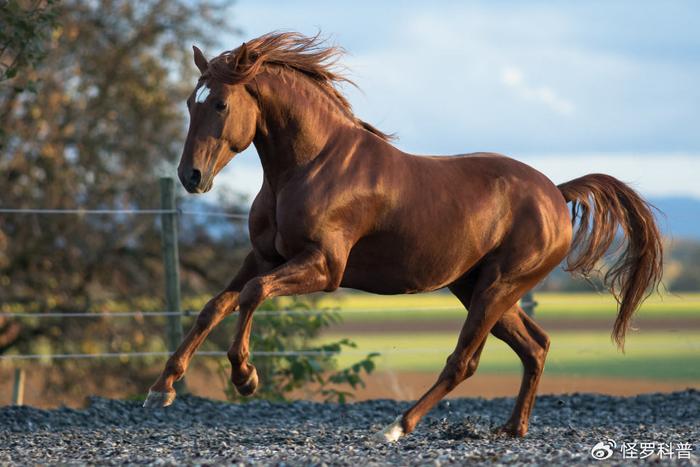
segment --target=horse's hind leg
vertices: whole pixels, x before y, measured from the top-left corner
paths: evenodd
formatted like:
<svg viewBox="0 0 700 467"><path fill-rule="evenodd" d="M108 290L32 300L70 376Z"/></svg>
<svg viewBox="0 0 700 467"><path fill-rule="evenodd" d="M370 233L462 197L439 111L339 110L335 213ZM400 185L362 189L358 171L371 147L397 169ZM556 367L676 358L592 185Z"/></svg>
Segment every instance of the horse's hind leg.
<svg viewBox="0 0 700 467"><path fill-rule="evenodd" d="M447 362L437 381L419 401L405 413L402 417L380 433L380 439L395 441L404 435L412 432L419 420L439 401L467 377L470 362L476 357L483 347L486 338L493 327L506 311L515 305L520 296L539 280L539 276L518 281L506 280L497 262L482 269L475 286L467 319L461 331L455 351L448 357Z"/></svg>
<svg viewBox="0 0 700 467"><path fill-rule="evenodd" d="M492 334L507 343L517 354L521 360L524 370L521 386L511 418L497 430L508 435L522 437L527 433L530 415L534 405L537 388L544 368L544 364L550 343L549 338L545 331L516 304L501 317L491 330ZM469 281L462 284L451 286L449 290L468 308L472 298L472 288ZM470 377L476 370L485 341L481 347L469 361L466 378Z"/></svg>
<svg viewBox="0 0 700 467"><path fill-rule="evenodd" d="M517 305L504 314L491 331L494 335L508 344L518 355L522 362L524 370L521 386L512 415L508 421L498 431L514 436L523 436L527 433L530 415L534 405L537 388L544 366L545 359L549 348L549 336Z"/></svg>
<svg viewBox="0 0 700 467"><path fill-rule="evenodd" d="M455 357L455 353L451 354L444 369L435 385L431 388L411 410L414 410L423 400L426 407L424 413L418 416L409 429L404 421L407 415L410 411L403 415L398 416L395 421L376 434L377 441L384 441L393 442L412 431L420 418L425 413L436 403L460 383L473 375L477 369L481 353L485 344L486 340L485 338L465 365L460 364L460 370L456 372L452 372L449 376L445 377L446 372L449 372L448 368ZM427 401L427 396L434 392L432 401ZM442 386L440 382L444 382L449 379L447 386Z"/></svg>

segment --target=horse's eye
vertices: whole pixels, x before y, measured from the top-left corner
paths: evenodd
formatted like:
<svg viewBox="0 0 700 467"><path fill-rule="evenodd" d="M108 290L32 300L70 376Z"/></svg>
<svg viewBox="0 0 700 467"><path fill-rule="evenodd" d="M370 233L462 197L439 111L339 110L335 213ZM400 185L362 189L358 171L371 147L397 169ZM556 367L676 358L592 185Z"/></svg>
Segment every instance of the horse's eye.
<svg viewBox="0 0 700 467"><path fill-rule="evenodd" d="M216 101L215 105L215 109L218 111L223 111L227 108L227 104L223 101L219 100L220 101Z"/></svg>

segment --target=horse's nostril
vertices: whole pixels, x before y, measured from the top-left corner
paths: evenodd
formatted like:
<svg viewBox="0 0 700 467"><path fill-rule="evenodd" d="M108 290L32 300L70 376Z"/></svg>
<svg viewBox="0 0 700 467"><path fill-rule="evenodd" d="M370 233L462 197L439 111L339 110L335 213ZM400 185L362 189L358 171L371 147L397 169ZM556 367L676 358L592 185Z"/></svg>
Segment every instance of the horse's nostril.
<svg viewBox="0 0 700 467"><path fill-rule="evenodd" d="M190 187L194 188L198 187L201 181L201 173L198 169L193 169L190 178L189 183Z"/></svg>

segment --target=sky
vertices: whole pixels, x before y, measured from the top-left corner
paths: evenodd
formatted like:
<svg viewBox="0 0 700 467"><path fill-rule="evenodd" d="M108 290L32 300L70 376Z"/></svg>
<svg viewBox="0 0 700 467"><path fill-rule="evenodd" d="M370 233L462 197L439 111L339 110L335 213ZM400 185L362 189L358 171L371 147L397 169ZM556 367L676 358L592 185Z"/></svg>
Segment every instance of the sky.
<svg viewBox="0 0 700 467"><path fill-rule="evenodd" d="M700 87L700 1L595 1L579 2L499 1L479 2L421 1L382 2L372 1L335 2L238 0L228 13L242 35L222 36L220 49L204 51L209 57L238 46L244 40L274 30L293 30L309 35L319 32L348 51L343 63L360 89L344 88L358 116L385 131L398 134L397 147L411 153L454 154L482 151L499 152L533 165L558 183L592 172L606 172L628 182L648 197L685 196L700 198ZM232 190L253 196L261 186L262 170L255 151L250 149L237 156L219 176L210 198Z"/></svg>

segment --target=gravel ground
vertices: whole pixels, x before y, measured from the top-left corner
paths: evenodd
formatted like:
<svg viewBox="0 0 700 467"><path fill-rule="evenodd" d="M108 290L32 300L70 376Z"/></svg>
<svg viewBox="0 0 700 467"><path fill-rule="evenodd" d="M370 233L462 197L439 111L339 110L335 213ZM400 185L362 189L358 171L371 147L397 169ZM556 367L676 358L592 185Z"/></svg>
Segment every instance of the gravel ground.
<svg viewBox="0 0 700 467"><path fill-rule="evenodd" d="M393 420L410 403L381 400L342 405L301 402L275 404L259 401L235 405L190 396L180 398L167 409L145 410L136 402L93 398L89 407L81 410L63 408L49 411L26 407L0 407L0 464L182 464L354 464L358 466L384 464L442 465L459 464L534 464L541 465L602 463L589 456L593 445L608 438L616 441L617 446L607 464L659 462L658 453L643 460L624 460L619 446L623 442L667 443L674 443L674 464L698 465L700 461L700 391L688 390L680 393L646 395L624 398L585 394L539 397L528 437L517 440L492 435L490 430L506 419L513 405L513 399L458 399L442 402L419 425L415 432L392 446L373 442L371 435ZM693 452L688 460L676 460L676 443L690 443Z"/></svg>

